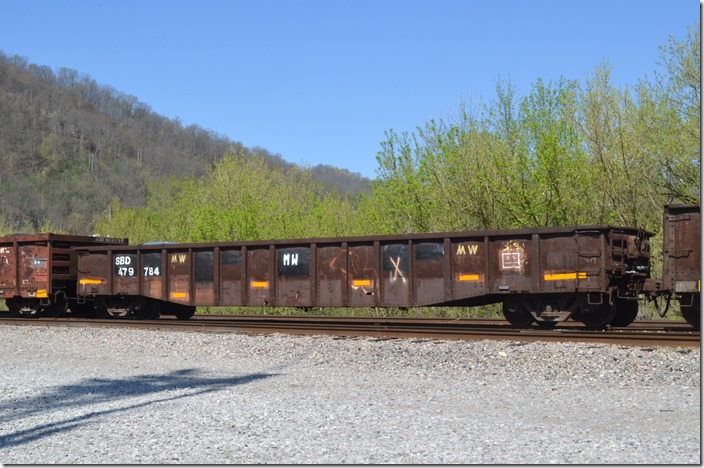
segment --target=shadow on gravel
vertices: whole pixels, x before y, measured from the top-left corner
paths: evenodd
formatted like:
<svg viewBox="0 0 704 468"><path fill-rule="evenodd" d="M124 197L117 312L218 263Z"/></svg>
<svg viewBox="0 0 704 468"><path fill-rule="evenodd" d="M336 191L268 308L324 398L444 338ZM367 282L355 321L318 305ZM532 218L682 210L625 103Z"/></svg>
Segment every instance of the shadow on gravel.
<svg viewBox="0 0 704 468"><path fill-rule="evenodd" d="M143 375L122 379L88 379L76 384L56 387L47 392L36 397L28 396L7 401L0 405L0 449L21 445L62 432L68 432L92 420L107 415L116 414L164 402L216 392L230 387L276 376L276 374L260 373L237 377L221 378L200 377L198 369L184 369L164 375ZM14 421L37 416L44 420L52 419L50 413L57 410L83 414L66 419L39 424L29 428L3 434L3 425L6 429ZM130 404L125 399L152 395L149 401ZM109 408L87 412L93 405L105 404Z"/></svg>

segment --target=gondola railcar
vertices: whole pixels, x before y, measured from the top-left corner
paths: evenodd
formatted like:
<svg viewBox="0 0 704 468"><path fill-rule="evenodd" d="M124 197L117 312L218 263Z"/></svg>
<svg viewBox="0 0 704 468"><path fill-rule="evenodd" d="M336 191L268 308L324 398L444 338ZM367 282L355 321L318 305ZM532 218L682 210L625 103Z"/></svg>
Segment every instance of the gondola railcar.
<svg viewBox="0 0 704 468"><path fill-rule="evenodd" d="M584 226L336 238L190 244L87 246L77 248L79 266L78 295L94 301L100 315L156 317L161 313L169 313L185 319L193 315L196 306L375 307L475 306L502 302L505 318L514 325L524 326L534 322L547 325L571 318L595 328L609 324L626 325L636 317L637 300L650 273L649 233L640 229L605 225Z"/></svg>
<svg viewBox="0 0 704 468"><path fill-rule="evenodd" d="M0 298L4 298L9 310L16 316L60 315L68 309L73 311L84 310L92 310L92 303L86 304L84 298L79 302L76 292L78 275L77 268L77 254L73 247L103 245L124 245L128 243L128 239L119 239L46 233L46 234L0 236Z"/></svg>

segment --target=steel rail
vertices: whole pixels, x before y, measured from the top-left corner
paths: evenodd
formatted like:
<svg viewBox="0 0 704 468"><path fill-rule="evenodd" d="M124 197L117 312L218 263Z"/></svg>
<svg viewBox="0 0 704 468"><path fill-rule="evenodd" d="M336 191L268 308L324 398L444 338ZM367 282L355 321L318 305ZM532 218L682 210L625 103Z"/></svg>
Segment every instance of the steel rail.
<svg viewBox="0 0 704 468"><path fill-rule="evenodd" d="M262 316L228 316L198 315L188 321L181 321L165 317L157 320L53 318L28 319L0 317L0 324L83 327L87 326L196 331L214 333L225 333L315 335L332 335L348 337L373 337L381 339L410 338L452 340L505 340L527 342L537 341L603 343L628 346L675 347L699 348L701 344L700 332L692 328L684 322L636 322L628 327L599 330L589 330L578 324L567 323L548 329L538 327L526 328L515 328L500 320L484 319L436 319L356 317Z"/></svg>

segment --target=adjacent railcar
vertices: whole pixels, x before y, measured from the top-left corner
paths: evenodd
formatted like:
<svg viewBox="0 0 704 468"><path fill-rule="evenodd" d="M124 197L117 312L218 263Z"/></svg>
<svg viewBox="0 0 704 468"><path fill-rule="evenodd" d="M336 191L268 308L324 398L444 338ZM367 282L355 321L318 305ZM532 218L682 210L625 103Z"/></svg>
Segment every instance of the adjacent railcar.
<svg viewBox="0 0 704 468"><path fill-rule="evenodd" d="M4 298L8 309L17 316L60 315L69 308L74 311L84 308L92 309L92 305L84 306L84 302L78 303L76 294L77 276L77 256L72 247L81 246L115 244L123 245L128 243L127 239L119 239L66 235L48 233L46 234L0 236L0 298Z"/></svg>
<svg viewBox="0 0 704 468"><path fill-rule="evenodd" d="M550 324L571 318L597 328L607 324L628 325L637 315L637 299L650 272L649 233L635 228L596 225L584 226L343 238L325 238L272 241L87 247L78 248L78 296L94 300L100 315L150 317L171 313L183 319L191 318L196 306L372 307L472 306L502 302L505 316L513 325L524 326L534 322Z"/></svg>
<svg viewBox="0 0 704 468"><path fill-rule="evenodd" d="M700 295L701 261L701 220L700 205L666 205L663 220L663 289L674 296L679 302L681 314L687 322L697 328L701 326L701 299Z"/></svg>

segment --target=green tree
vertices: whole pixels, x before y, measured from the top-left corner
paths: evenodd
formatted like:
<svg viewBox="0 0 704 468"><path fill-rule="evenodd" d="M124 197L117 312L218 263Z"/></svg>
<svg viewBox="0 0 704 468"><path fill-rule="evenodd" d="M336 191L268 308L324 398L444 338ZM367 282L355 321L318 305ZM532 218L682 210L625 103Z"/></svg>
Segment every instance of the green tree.
<svg viewBox="0 0 704 468"><path fill-rule="evenodd" d="M512 83L497 83L497 97L486 109L486 122L494 137L489 139L489 159L480 169L485 172L486 189L500 206L498 218L502 220L503 227L516 227L579 224L588 219L592 178L583 145L576 127L577 98L578 82L561 79L555 84L545 84L540 78L533 86L530 94L519 99Z"/></svg>
<svg viewBox="0 0 704 468"><path fill-rule="evenodd" d="M378 213L376 217L376 231L383 233L398 233L421 232L431 230L431 213L434 208L432 199L429 195L423 169L423 149L415 134L410 136L405 132L399 136L392 129L385 133L387 139L381 143L381 149L377 154L377 178L372 185L372 191Z"/></svg>
<svg viewBox="0 0 704 468"><path fill-rule="evenodd" d="M241 152L230 152L213 165L207 176L202 178L170 179L165 183L155 181L150 184L147 205L142 208L123 208L117 199L113 200L109 213L103 215L98 225L100 232L105 235L121 233L133 242L161 240L179 242L204 242L275 239L348 235L355 215L352 203L335 191L327 191L308 169L290 168L271 169L262 157Z"/></svg>
<svg viewBox="0 0 704 468"><path fill-rule="evenodd" d="M660 59L658 63L663 70L656 74L655 83L645 82L644 87L653 98L654 117L648 127L648 148L662 163L663 180L659 184L669 202L700 203L701 197L700 189L701 101L701 70L700 29L698 24L689 28L686 36L681 42L670 36L668 44L660 48Z"/></svg>

